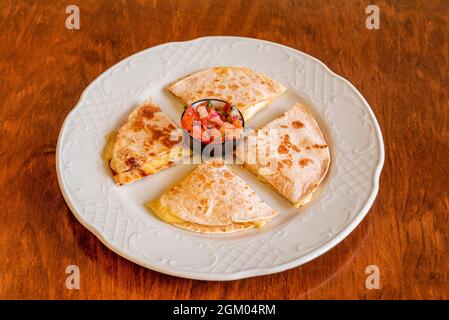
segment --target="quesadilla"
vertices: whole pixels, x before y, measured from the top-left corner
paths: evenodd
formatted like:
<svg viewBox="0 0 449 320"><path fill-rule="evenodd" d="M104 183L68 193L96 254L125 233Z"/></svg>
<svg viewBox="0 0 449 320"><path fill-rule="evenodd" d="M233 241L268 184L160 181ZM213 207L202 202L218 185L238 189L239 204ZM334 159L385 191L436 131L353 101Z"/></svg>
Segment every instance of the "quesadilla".
<svg viewBox="0 0 449 320"><path fill-rule="evenodd" d="M173 94L185 105L189 105L198 100L208 98L220 99L228 102L238 107L247 121L250 118L257 112L266 106L277 97L287 90L284 86L266 76L256 72L249 68L243 67L216 67L203 70L176 81L166 87Z"/></svg>
<svg viewBox="0 0 449 320"><path fill-rule="evenodd" d="M175 226L192 231L207 233L227 233L261 227L279 213L271 208L251 189L243 179L239 177L226 165L222 159L214 159L199 165L187 177L167 191L158 199L146 204L160 219Z"/></svg>
<svg viewBox="0 0 449 320"><path fill-rule="evenodd" d="M237 157L243 161L245 167L255 174L259 179L267 184L298 207L308 202L328 171L330 163L330 155L328 146L316 121L306 107L297 103L286 112L266 125L247 136L244 141L236 150Z"/></svg>
<svg viewBox="0 0 449 320"><path fill-rule="evenodd" d="M175 125L161 109L148 98L142 105L138 107L132 112L116 134L112 134L104 151L104 158L112 171L113 177L117 184L121 185L130 183L169 167L175 164L184 157L190 155L190 150L182 147L182 132L177 130Z"/></svg>

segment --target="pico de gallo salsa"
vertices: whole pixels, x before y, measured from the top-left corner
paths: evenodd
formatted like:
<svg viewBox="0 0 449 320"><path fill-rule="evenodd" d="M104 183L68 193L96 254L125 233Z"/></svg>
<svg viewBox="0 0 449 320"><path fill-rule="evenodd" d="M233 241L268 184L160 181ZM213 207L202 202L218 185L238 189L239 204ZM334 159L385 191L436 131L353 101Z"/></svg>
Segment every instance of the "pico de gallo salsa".
<svg viewBox="0 0 449 320"><path fill-rule="evenodd" d="M220 101L217 103L213 100L205 100L205 101L187 106L183 115L181 122L182 128L186 130L193 138L206 144L218 144L226 141L239 139L243 131L243 121L242 116L238 109L229 103Z"/></svg>

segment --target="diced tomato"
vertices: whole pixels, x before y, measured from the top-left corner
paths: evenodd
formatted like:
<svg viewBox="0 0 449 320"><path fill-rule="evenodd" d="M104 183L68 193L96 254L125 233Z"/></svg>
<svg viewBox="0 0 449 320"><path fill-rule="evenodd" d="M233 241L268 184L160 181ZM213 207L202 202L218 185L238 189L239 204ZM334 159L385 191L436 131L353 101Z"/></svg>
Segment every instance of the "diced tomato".
<svg viewBox="0 0 449 320"><path fill-rule="evenodd" d="M241 134L241 130L236 130L236 128L242 128L243 125L241 115L236 108L229 104L226 104L222 107L209 106L207 102L205 102L198 105L194 108L192 106L188 106L181 121L182 126L194 139L202 141L204 143L220 143L224 140L233 139L238 139Z"/></svg>
<svg viewBox="0 0 449 320"><path fill-rule="evenodd" d="M210 121L211 121L217 124L217 125L222 126L224 122L222 118L221 120L221 117L217 115L216 115L212 117L211 116Z"/></svg>
<svg viewBox="0 0 449 320"><path fill-rule="evenodd" d="M206 118L210 115L209 114L206 108L202 105L201 105L197 107L196 110L198 113L201 119L202 118Z"/></svg>
<svg viewBox="0 0 449 320"><path fill-rule="evenodd" d="M194 112L192 108L190 107L188 107L185 112L181 122L182 127L187 130L189 131L192 129L192 125L194 118Z"/></svg>
<svg viewBox="0 0 449 320"><path fill-rule="evenodd" d="M208 127L206 126L210 123L209 122L208 118L204 118L202 119L201 120L201 125L204 127Z"/></svg>

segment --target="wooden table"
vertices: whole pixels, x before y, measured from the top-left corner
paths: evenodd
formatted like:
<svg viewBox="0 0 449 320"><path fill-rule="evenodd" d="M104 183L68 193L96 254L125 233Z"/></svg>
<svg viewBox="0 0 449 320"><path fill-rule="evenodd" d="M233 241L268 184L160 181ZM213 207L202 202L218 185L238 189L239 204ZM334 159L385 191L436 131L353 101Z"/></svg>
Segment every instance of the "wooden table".
<svg viewBox="0 0 449 320"><path fill-rule="evenodd" d="M0 131L0 298L63 299L201 299L245 299L249 298L296 299L359 298L364 299L449 298L449 170L449 0L404 1L311 0L307 1L236 0L86 1L46 1L2 0L0 4ZM88 84L107 68L133 53L165 42L187 40L206 35L237 35L270 40L293 47L317 57L337 73L350 80L362 93L373 108L382 129L386 150L386 158L378 197L366 218L350 236L330 252L303 266L278 274L231 282L204 282L177 278L157 273L135 265L110 251L75 219L61 195L55 172L55 147L62 122ZM73 3L79 5L81 16L81 30L66 30L66 6ZM79 265L81 275L81 290L67 290L65 268L71 264ZM380 8L380 30L367 30L365 9L371 2ZM369 290L365 287L366 267L373 264L380 268L380 290Z"/></svg>

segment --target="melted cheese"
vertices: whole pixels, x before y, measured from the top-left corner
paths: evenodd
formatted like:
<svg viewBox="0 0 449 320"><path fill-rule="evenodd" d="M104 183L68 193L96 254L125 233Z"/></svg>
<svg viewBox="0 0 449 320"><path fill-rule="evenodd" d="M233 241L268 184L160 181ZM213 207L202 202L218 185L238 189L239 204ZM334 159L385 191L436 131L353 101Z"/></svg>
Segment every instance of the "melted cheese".
<svg viewBox="0 0 449 320"><path fill-rule="evenodd" d="M266 106L271 103L271 100L265 100L267 101L263 101L249 107L248 107L242 111L241 111L246 122L247 119L248 120L254 116L257 112L261 110Z"/></svg>
<svg viewBox="0 0 449 320"><path fill-rule="evenodd" d="M255 222L254 223L255 227L257 228L261 228L265 225L267 221L257 221Z"/></svg>
<svg viewBox="0 0 449 320"><path fill-rule="evenodd" d="M181 146L176 146L168 152L159 155L150 160L149 162L144 164L141 169L148 175L153 174L157 172L161 169L165 168L169 166L170 161L175 162L181 159L186 156L190 155L190 150L185 149ZM111 168L112 170L116 171L114 163L114 159L112 157L115 143L117 135L117 132L110 132L106 137L107 142L103 151L102 157L104 161L106 166Z"/></svg>
<svg viewBox="0 0 449 320"><path fill-rule="evenodd" d="M165 222L169 224L181 224L186 222L186 221L179 218L171 209L167 207L162 205L159 200L154 200L156 201L149 201L146 205L158 218ZM259 221L249 222L249 224L253 224L256 228L262 228L268 221L264 220L266 221Z"/></svg>
<svg viewBox="0 0 449 320"><path fill-rule="evenodd" d="M175 162L182 158L184 154L183 152L184 150L181 146L177 146L172 149L171 152L168 152L164 154L161 154L151 160L147 163L144 164L141 169L145 171L148 175L158 172L159 170L168 166L170 162Z"/></svg>
<svg viewBox="0 0 449 320"><path fill-rule="evenodd" d="M308 195L301 201L294 204L295 207L298 208L301 206L302 206L310 202L312 198L313 194L313 192Z"/></svg>
<svg viewBox="0 0 449 320"><path fill-rule="evenodd" d="M109 163L112 158L112 154L113 150L117 135L117 132L114 131L106 135L106 142L107 140L105 147L103 151L102 157L105 162L109 168Z"/></svg>
<svg viewBox="0 0 449 320"><path fill-rule="evenodd" d="M167 207L162 205L161 204L158 200L154 201L150 201L145 205L152 210L156 216L162 220L163 221L170 224L178 223L183 223L184 221L175 215L173 211Z"/></svg>

